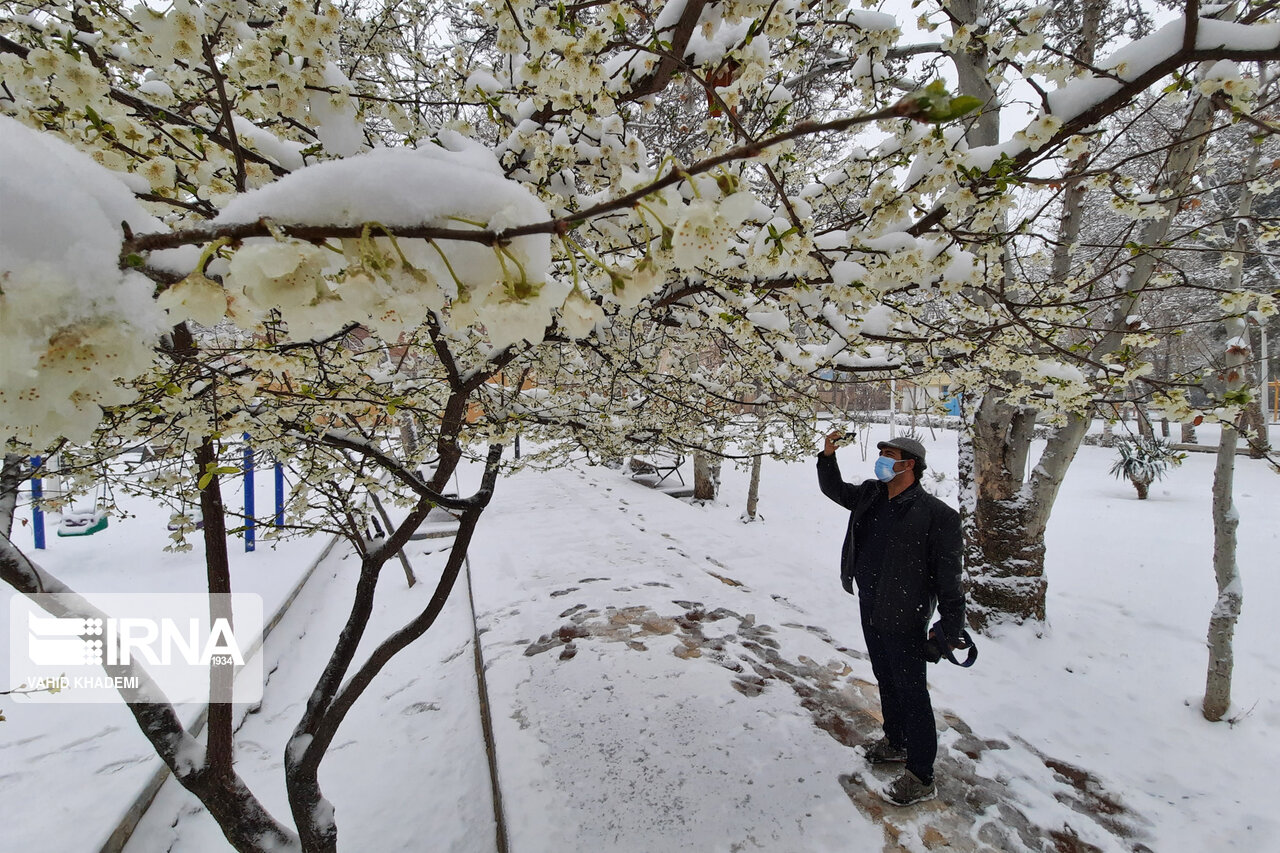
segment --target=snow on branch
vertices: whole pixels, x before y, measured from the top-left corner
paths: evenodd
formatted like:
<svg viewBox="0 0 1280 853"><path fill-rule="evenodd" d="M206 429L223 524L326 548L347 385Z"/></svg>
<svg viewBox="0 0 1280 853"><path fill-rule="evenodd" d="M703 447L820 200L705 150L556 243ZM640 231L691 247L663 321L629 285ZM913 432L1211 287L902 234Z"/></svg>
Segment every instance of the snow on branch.
<svg viewBox="0 0 1280 853"><path fill-rule="evenodd" d="M61 435L74 440L86 440L100 419L100 407L125 402L132 396L114 380L139 375L151 362L151 346L167 325L153 298L151 282L135 272L117 267L120 243L131 234L164 231L164 225L148 214L123 182L82 153L50 135L38 133L7 117L0 118L0 200L0 368L0 434L39 443ZM164 253L155 259L157 266L190 265L195 255L190 249Z"/></svg>

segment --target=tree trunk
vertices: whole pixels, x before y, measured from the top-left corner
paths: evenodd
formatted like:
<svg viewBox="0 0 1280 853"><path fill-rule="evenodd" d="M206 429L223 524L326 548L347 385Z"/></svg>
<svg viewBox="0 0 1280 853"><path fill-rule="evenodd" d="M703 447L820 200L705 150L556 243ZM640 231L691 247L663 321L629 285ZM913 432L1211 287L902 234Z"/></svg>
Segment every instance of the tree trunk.
<svg viewBox="0 0 1280 853"><path fill-rule="evenodd" d="M1044 450L1029 476L1026 472L1029 449L1035 422L1035 411L1014 408L991 396L980 402L973 418L971 475L974 493L967 500L973 518L966 528L966 559L970 580L970 624L980 631L997 622L1043 622L1046 616L1047 581L1044 570L1044 532L1060 486L1090 424L1085 416L1073 415L1049 437Z"/></svg>
<svg viewBox="0 0 1280 853"><path fill-rule="evenodd" d="M416 456L419 444L412 413L406 412L399 417L398 425L402 447L406 458L412 458Z"/></svg>
<svg viewBox="0 0 1280 853"><path fill-rule="evenodd" d="M1103 426L1103 430L1100 445L1107 448L1113 447L1115 443L1114 424L1111 420L1106 420Z"/></svg>
<svg viewBox="0 0 1280 853"><path fill-rule="evenodd" d="M270 853L283 850L297 850L299 840L285 829L261 806L241 779L236 774L224 775L199 773L200 778L194 780L178 778L181 784L196 795L212 816L233 848L241 853Z"/></svg>
<svg viewBox="0 0 1280 853"><path fill-rule="evenodd" d="M323 795L314 774L296 771L294 767L286 763L286 781L290 803L299 832L299 841L303 853L337 853L337 829L332 805ZM295 749L295 744L302 741L291 740L285 750L289 751ZM305 806L307 812L302 815L300 806Z"/></svg>
<svg viewBox="0 0 1280 853"><path fill-rule="evenodd" d="M971 411L966 410L966 427L961 439L960 482L967 565L970 579L969 623L979 631L998 621L1044 621L1047 584L1044 574L1044 529L1059 485L1085 434L1088 419L1076 415L1052 438L1030 481L1024 483L1035 424L1035 413L1008 405L996 390L988 391ZM1071 181L1064 195L1059 245L1053 261L1054 278L1065 281L1070 275L1071 260L1068 247L1074 244L1082 223L1085 188L1079 181ZM954 55L961 92L991 103L994 96L988 77L990 58L980 38L971 41L968 53ZM970 146L999 143L999 110L985 109L965 134ZM1088 2L1085 9L1079 54L1090 60L1098 42L1099 3ZM974 26L989 10L981 0L964 0L950 6L954 26ZM1004 263L1002 283L995 283L999 292L1012 287L1014 264ZM1088 164L1082 160L1072 166L1072 172Z"/></svg>
<svg viewBox="0 0 1280 853"><path fill-rule="evenodd" d="M1137 479L1133 479L1132 482L1137 492L1139 500L1145 500L1148 498L1149 490L1149 483L1145 481Z"/></svg>
<svg viewBox="0 0 1280 853"><path fill-rule="evenodd" d="M991 63L988 48L983 40L974 38L967 46L968 53L953 55L957 73L960 92L981 99L982 105L970 125L965 135L970 145L989 145L999 142L1000 124L999 100L989 75ZM989 13L985 0L953 0L949 8L955 27L972 26Z"/></svg>
<svg viewBox="0 0 1280 853"><path fill-rule="evenodd" d="M1207 720L1220 721L1230 706L1233 659L1232 643L1236 624L1242 607L1242 586L1236 562L1236 552L1238 519L1232 498L1237 438L1237 432L1231 424L1223 423L1217 458L1213 488L1214 566L1219 594L1210 618L1207 640L1209 655L1205 694L1202 711Z"/></svg>
<svg viewBox="0 0 1280 853"><path fill-rule="evenodd" d="M699 452L694 454L694 499L700 501L714 501L717 495L719 486L721 458L705 453Z"/></svg>
<svg viewBox="0 0 1280 853"><path fill-rule="evenodd" d="M1243 423L1250 457L1256 459L1265 458L1270 450L1269 436L1265 419L1260 401L1256 400L1251 400L1246 407L1243 418Z"/></svg>
<svg viewBox="0 0 1280 853"><path fill-rule="evenodd" d="M1192 422L1180 423L1180 437L1182 443L1190 444L1194 444L1198 443L1196 432L1196 425Z"/></svg>
<svg viewBox="0 0 1280 853"><path fill-rule="evenodd" d="M980 630L1007 618L1019 623L1029 620L1043 621L1045 614L1044 544L1042 534L1038 536L1027 510L1032 510L1021 490L1035 414L1025 409L1016 409L990 394L978 404L973 425L973 475L975 494L967 563L971 580L970 623Z"/></svg>
<svg viewBox="0 0 1280 853"><path fill-rule="evenodd" d="M1139 401L1135 401L1134 406L1139 435L1150 440L1154 440L1154 430L1151 422L1150 417L1145 405Z"/></svg>
<svg viewBox="0 0 1280 853"><path fill-rule="evenodd" d="M347 714L385 665L397 654L427 631L440 615L460 573L478 521L491 498L500 469L502 447L490 446L480 489L466 501L450 553L430 601L413 619L378 644L354 673L348 672L372 612L377 573L395 550L403 547L433 505L424 497L386 541L364 558L359 585L350 616L330 659L315 688L285 752L285 779L290 805L304 853L337 853L337 829L332 806L324 797L318 781L319 766Z"/></svg>
<svg viewBox="0 0 1280 853"><path fill-rule="evenodd" d="M7 539L12 536L12 525L17 503L17 497L23 481L28 477L29 469L28 457L14 453L5 453L0 471L0 535Z"/></svg>
<svg viewBox="0 0 1280 853"><path fill-rule="evenodd" d="M1042 531L1034 530L1038 525L1030 506L1019 500L994 500L979 495L975 503L974 538L970 546L968 559L971 605L968 610L970 625L982 631L996 623L1010 621L1020 624L1027 621L1043 622L1046 617L1047 580L1044 573L1045 548Z"/></svg>
<svg viewBox="0 0 1280 853"><path fill-rule="evenodd" d="M757 455L753 457L744 521L756 521L757 515L759 486L763 455Z"/></svg>
<svg viewBox="0 0 1280 853"><path fill-rule="evenodd" d="M1210 618L1207 641L1209 652L1205 694L1202 711L1208 721L1220 721L1230 708L1233 665L1233 639L1235 626L1241 611L1243 590L1236 560L1238 516L1233 501L1234 475L1238 433L1234 423L1223 421L1215 468L1212 509L1214 528L1214 568L1218 591L1218 597ZM1239 392L1248 382L1247 368L1252 351L1247 323L1245 317L1229 317L1223 322L1226 335L1225 375L1227 395ZM1238 219L1232 251L1237 261L1232 273L1232 290L1242 290L1248 220L1252 210L1251 182L1256 175L1260 156L1259 148L1255 144L1245 165L1241 194L1237 206ZM1238 416L1244 421L1247 417L1247 410Z"/></svg>
<svg viewBox="0 0 1280 853"><path fill-rule="evenodd" d="M214 472L218 461L213 439L205 436L195 453L196 468L201 477L210 477L200 492L200 503L203 522L202 532L205 549L207 588L210 595L210 623L220 618L232 620L227 594L231 593L231 586L224 505L220 488L220 476ZM230 667L210 666L210 703L208 713L206 755L209 769L215 774L229 774L233 763L233 708L231 703L216 701L220 697L231 696L233 671Z"/></svg>

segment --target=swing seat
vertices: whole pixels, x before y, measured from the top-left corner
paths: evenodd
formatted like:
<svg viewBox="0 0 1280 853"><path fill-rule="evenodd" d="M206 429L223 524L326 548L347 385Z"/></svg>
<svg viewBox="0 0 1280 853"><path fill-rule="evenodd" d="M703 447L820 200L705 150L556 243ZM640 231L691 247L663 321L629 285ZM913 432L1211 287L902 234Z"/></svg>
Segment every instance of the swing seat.
<svg viewBox="0 0 1280 853"><path fill-rule="evenodd" d="M108 524L108 518L106 512L99 510L69 510L63 516L57 531L58 537L84 536L91 535L106 528Z"/></svg>

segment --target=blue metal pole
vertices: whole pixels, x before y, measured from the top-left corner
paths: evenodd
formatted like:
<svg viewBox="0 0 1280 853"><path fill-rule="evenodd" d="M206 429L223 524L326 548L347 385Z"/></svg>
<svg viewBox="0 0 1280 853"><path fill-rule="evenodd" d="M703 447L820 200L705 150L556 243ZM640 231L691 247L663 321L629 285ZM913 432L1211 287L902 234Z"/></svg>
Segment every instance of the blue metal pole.
<svg viewBox="0 0 1280 853"><path fill-rule="evenodd" d="M33 472L31 480L31 488L32 494L34 546L36 550L44 550L46 546L44 522L44 514L38 503L43 496L42 479L38 476L34 476L42 464L41 456L32 456L31 461Z"/></svg>
<svg viewBox="0 0 1280 853"><path fill-rule="evenodd" d="M274 467L275 493L275 527L282 528L284 524L284 475L282 463L276 461Z"/></svg>
<svg viewBox="0 0 1280 853"><path fill-rule="evenodd" d="M244 488L245 542L245 552L255 552L255 504L254 481L254 453L249 441L249 436L246 432L243 436L245 442L243 454Z"/></svg>

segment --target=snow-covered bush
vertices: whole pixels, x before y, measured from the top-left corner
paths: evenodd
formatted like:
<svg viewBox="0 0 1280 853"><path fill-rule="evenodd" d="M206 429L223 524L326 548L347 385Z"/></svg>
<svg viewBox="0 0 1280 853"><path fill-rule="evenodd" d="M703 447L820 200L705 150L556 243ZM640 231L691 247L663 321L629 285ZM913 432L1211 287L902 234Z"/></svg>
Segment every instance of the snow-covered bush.
<svg viewBox="0 0 1280 853"><path fill-rule="evenodd" d="M1175 450L1171 442L1165 438L1140 436L1122 438L1116 445L1120 457L1111 468L1111 472L1117 479L1126 478L1133 484L1141 501L1147 499L1150 484L1164 477L1171 468L1179 466L1186 457L1185 453Z"/></svg>

